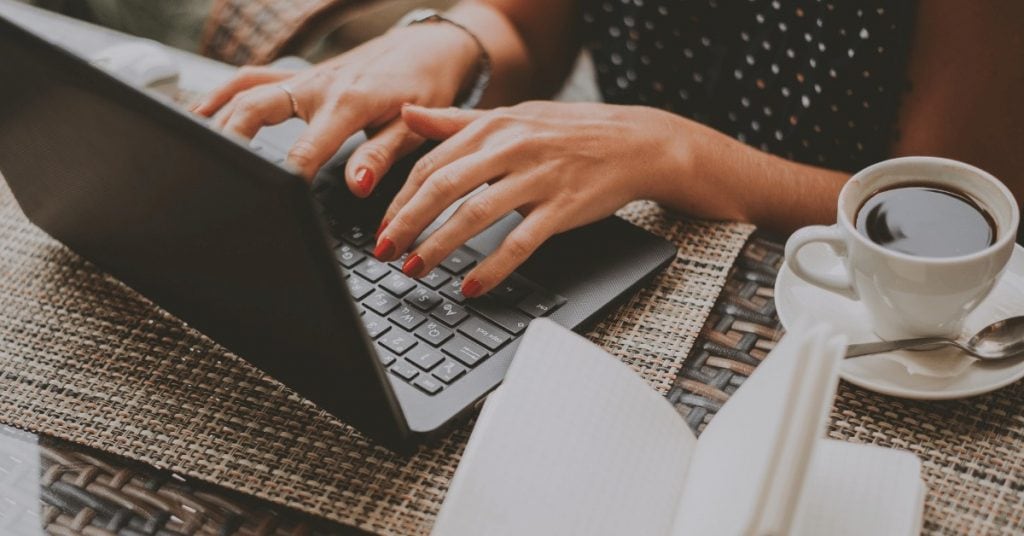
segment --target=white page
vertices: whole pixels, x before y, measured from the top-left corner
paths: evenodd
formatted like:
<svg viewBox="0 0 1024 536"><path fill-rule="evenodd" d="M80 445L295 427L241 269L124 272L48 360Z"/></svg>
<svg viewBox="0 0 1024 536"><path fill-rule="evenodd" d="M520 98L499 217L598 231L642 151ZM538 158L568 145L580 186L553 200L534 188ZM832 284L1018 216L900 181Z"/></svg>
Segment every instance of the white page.
<svg viewBox="0 0 1024 536"><path fill-rule="evenodd" d="M464 535L667 534L681 493L695 437L669 403L626 366L591 343L547 320L533 320L502 385L485 405L451 485L433 531L440 536Z"/></svg>
<svg viewBox="0 0 1024 536"><path fill-rule="evenodd" d="M921 465L919 459L911 453L869 445L860 445L830 440L818 440L808 480L803 492L794 534L805 536L827 535L834 536L852 536L881 534L895 536L908 536L919 534L921 530L924 498L926 489L920 476Z"/></svg>
<svg viewBox="0 0 1024 536"><path fill-rule="evenodd" d="M834 394L838 363L844 343L840 338L830 338L827 326L820 325L808 330L802 326L795 326L737 391L703 433L694 454L672 531L674 535L696 534L735 535L757 533L785 533L802 484L813 446L823 429L825 416Z"/></svg>

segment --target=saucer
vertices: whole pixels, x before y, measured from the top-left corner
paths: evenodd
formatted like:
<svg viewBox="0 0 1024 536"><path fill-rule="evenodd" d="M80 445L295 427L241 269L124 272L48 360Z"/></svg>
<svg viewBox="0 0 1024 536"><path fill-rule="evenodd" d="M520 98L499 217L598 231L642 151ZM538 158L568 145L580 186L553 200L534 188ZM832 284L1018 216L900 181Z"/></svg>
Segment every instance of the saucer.
<svg viewBox="0 0 1024 536"><path fill-rule="evenodd" d="M957 349L948 347L931 351L898 351L844 360L840 368L841 378L861 387L884 394L906 398L925 400L955 399L979 395L1006 386L1024 377L1024 357L992 362L982 362ZM871 342L880 340L872 331L867 310L861 303L822 289L802 280L784 264L775 284L775 299L778 315L784 326L794 324L798 315L807 315L828 321L838 330L847 334L851 343ZM991 323L1003 318L1024 315L1024 248L1017 244L1006 269L992 292L965 320L964 332L972 334ZM840 260L825 244L811 244L801 249L801 259L818 271L842 273L843 268Z"/></svg>

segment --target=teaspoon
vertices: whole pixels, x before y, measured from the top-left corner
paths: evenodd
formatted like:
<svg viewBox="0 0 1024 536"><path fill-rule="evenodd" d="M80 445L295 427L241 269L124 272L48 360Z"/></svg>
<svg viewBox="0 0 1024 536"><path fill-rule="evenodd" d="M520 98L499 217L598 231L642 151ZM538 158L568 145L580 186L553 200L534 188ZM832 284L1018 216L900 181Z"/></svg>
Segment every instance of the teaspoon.
<svg viewBox="0 0 1024 536"><path fill-rule="evenodd" d="M960 338L956 339L937 337L916 338L891 341L883 341L848 345L845 357L850 358L904 349L925 350L945 345L952 345L973 356L983 360L1000 360L1024 354L1024 316L1017 316L995 322L984 328L969 339Z"/></svg>

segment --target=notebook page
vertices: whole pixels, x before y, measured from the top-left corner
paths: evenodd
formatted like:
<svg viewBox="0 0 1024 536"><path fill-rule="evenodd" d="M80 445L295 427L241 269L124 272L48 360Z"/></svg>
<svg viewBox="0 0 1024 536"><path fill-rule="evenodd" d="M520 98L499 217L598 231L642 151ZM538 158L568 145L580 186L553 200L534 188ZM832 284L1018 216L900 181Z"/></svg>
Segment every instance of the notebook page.
<svg viewBox="0 0 1024 536"><path fill-rule="evenodd" d="M882 534L896 536L909 536L919 534L922 527L923 505L926 489L920 475L921 465L919 459L911 453L869 445L860 445L831 440L820 440L816 447L808 480L803 492L794 534L804 536L827 534L831 536L849 536L869 534Z"/></svg>
<svg viewBox="0 0 1024 536"><path fill-rule="evenodd" d="M774 510L788 502L793 510L798 490L786 489L785 483L802 483L802 475L798 463L806 463L807 458L793 459L789 455L805 450L807 457L821 430L816 418L808 422L808 404L819 413L823 397L830 401L833 394L835 365L839 355L822 356L828 342L828 327L820 325L810 329L798 325L787 334L754 373L736 392L703 433L694 454L672 533L677 536L691 534L739 535L753 533L774 523L769 532L784 530L784 524Z"/></svg>
<svg viewBox="0 0 1024 536"><path fill-rule="evenodd" d="M486 403L456 472L433 531L440 536L468 535L668 534L696 438L668 402L626 366L586 340L548 321L535 319L529 327L504 382Z"/></svg>

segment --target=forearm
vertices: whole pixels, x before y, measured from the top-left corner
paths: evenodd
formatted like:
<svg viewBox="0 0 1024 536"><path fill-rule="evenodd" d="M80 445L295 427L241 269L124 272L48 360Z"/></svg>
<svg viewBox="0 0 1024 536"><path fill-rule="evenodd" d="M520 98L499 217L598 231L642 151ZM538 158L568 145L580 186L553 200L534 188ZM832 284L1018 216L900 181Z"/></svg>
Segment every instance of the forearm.
<svg viewBox="0 0 1024 536"><path fill-rule="evenodd" d="M787 233L805 225L835 222L836 201L839 191L850 175L844 172L801 164L780 158L755 149L710 128L685 119L674 116L666 120L676 122L671 131L678 133L668 149L674 176L651 186L651 197L666 207L694 216L713 219L750 222L768 230Z"/></svg>
<svg viewBox="0 0 1024 536"><path fill-rule="evenodd" d="M464 0L448 12L448 16L469 28L482 42L492 59L492 78L482 106L486 108L511 104L531 99L548 97L559 88L578 50L578 45L575 33L575 0Z"/></svg>

